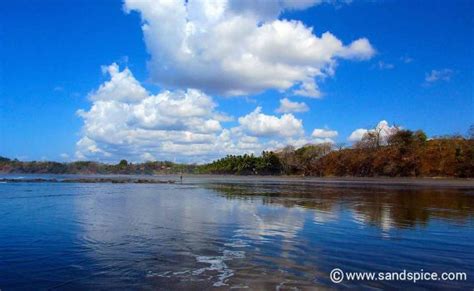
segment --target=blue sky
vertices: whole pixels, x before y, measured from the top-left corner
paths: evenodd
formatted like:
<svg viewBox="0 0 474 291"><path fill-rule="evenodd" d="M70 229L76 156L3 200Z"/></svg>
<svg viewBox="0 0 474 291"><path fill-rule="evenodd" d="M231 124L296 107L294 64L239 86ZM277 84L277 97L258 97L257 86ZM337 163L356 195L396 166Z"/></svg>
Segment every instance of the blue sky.
<svg viewBox="0 0 474 291"><path fill-rule="evenodd" d="M348 138L354 130L371 128L382 120L411 129L424 129L430 136L465 132L474 121L473 96L473 1L354 1L350 3L325 3L302 8L281 8L279 15L267 16L258 10L259 21L266 23L284 19L298 21L306 28L312 27L313 36L320 38L327 30L346 46L360 38L367 39L373 51L358 51L355 57L343 57L334 53L334 73L321 78L316 77L319 98L293 94L303 79L296 79L290 88L267 86L268 76L279 73L266 70L261 80L248 87L243 76L233 73L228 80L243 79L223 89L215 89L225 74L211 74L203 81L200 76L207 73L198 60L189 65L190 76L180 67L171 68L168 76L164 77L162 50L173 49L173 40L163 47L164 38L153 38L163 32L162 18L151 26L151 37L144 39L142 20L153 23L155 16L145 16L146 8L130 1L126 14L123 1L30 1L22 0L4 2L0 14L1 43L0 86L0 155L30 160L69 160L73 159L116 160L123 156L135 160L160 159L202 161L228 153L253 152L292 142L330 140L350 144ZM77 111L92 112L91 107L99 101L98 87L108 82L109 77L101 68L116 63L120 72L127 67L133 76L150 95L167 90L174 92L195 87L209 98L169 97L182 107L204 108L210 99L217 107L191 120L162 120L171 127L155 123L151 125L136 116L127 121L127 128L114 127L114 118L98 121L97 116L82 117ZM213 144L223 143L217 150L209 147L202 141L189 143L183 139L182 131L188 136L205 134L203 130L195 128L200 121L210 121L209 138ZM304 102L309 109L305 112L288 112L293 118L282 119L282 114L275 111L283 98L300 103ZM95 129L111 124L111 131L124 133L108 139L109 134L100 135ZM139 135L134 139L126 137L144 130L154 130L145 136L158 136L145 142ZM221 139L224 128L234 135L231 147ZM314 129L337 131L337 135L311 136ZM209 71L226 63L214 55ZM251 49L235 41L229 52L235 53L235 47L242 46L242 50ZM186 146L196 150L195 155L182 155ZM217 113L232 117L231 121L215 118ZM243 89L239 94L229 93L231 88ZM267 59L268 53L259 51L258 57ZM249 115L259 106L260 114ZM248 146L236 145L249 139ZM269 68L276 62L271 60L265 64ZM290 134L300 130L304 131L295 137ZM163 110L157 107L153 117ZM274 50L277 57L285 52ZM285 63L292 69L296 63ZM98 125L92 129L85 123ZM106 100L116 98L107 94ZM213 128L219 122L219 131Z"/></svg>

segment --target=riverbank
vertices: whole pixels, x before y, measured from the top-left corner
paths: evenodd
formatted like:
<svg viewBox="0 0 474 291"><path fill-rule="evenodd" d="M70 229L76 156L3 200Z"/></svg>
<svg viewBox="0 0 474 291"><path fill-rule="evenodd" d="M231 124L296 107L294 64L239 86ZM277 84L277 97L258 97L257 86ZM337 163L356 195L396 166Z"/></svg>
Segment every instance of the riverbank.
<svg viewBox="0 0 474 291"><path fill-rule="evenodd" d="M337 186L341 187L368 186L413 186L437 188L453 188L474 189L474 178L462 179L438 177L436 178L373 177L308 177L293 175L295 176L255 176L195 174L185 174L181 182L181 175L77 175L48 175L36 174L32 175L26 174L5 174L0 180L0 182L7 183L112 183L118 183L151 184L174 183L192 184L213 183L225 184L227 183L238 184L242 183L275 184L301 184L319 186Z"/></svg>
<svg viewBox="0 0 474 291"><path fill-rule="evenodd" d="M287 176L252 176L224 175L186 175L183 179L184 181L198 179L204 179L209 182L224 183L237 183L241 182L248 183L256 182L261 183L300 183L316 185L347 186L365 186L369 185L380 186L413 186L436 187L468 188L474 190L474 179L469 178L463 179L439 177L433 178L429 178L381 177L321 177Z"/></svg>
<svg viewBox="0 0 474 291"><path fill-rule="evenodd" d="M151 178L135 178L117 177L111 176L109 177L95 177L97 178L89 177L61 178L23 178L1 178L0 183L105 183L124 184L128 183L137 184L172 184L176 182L175 180L160 180Z"/></svg>

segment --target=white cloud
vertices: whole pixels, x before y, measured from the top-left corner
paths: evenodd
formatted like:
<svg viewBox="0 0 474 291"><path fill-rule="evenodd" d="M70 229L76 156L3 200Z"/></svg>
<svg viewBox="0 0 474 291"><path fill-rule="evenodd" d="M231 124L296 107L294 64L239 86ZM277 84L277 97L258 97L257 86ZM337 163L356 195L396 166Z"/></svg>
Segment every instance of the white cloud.
<svg viewBox="0 0 474 291"><path fill-rule="evenodd" d="M327 137L323 138L311 136L307 137L308 136L303 136L295 138L290 138L286 139L284 144L280 144L276 149L280 149L287 145L289 145L293 146L297 148L310 144L318 144L327 143L334 144L335 140L332 138Z"/></svg>
<svg viewBox="0 0 474 291"><path fill-rule="evenodd" d="M76 149L77 147L76 156L79 159L85 159L89 157L97 157L95 156L109 157L112 155L111 154L103 150L98 147L96 142L87 136L83 136L76 144Z"/></svg>
<svg viewBox="0 0 474 291"><path fill-rule="evenodd" d="M437 81L450 81L451 78L454 72L453 70L449 69L443 69L439 70L433 70L425 75L425 81L428 83L433 83Z"/></svg>
<svg viewBox="0 0 474 291"><path fill-rule="evenodd" d="M141 160L146 161L154 161L157 159L152 154L148 152L144 152L141 156Z"/></svg>
<svg viewBox="0 0 474 291"><path fill-rule="evenodd" d="M305 112L309 111L309 107L303 102L295 102L291 101L287 98L282 98L284 99L280 99L280 105L276 112L281 113L292 113L292 112L296 113L301 112Z"/></svg>
<svg viewBox="0 0 474 291"><path fill-rule="evenodd" d="M353 142L357 142L361 140L364 136L367 133L372 132L376 132L374 131L380 132L381 140L382 144L386 142L388 137L401 128L394 125L390 126L386 120L381 120L374 129L367 129L361 128L354 130L348 138L349 141Z"/></svg>
<svg viewBox="0 0 474 291"><path fill-rule="evenodd" d="M278 117L261 113L261 107L257 107L254 111L245 116L238 118L241 128L249 134L255 136L271 136L292 137L304 134L303 125L301 120L297 119L291 114L285 114L278 118Z"/></svg>
<svg viewBox="0 0 474 291"><path fill-rule="evenodd" d="M315 98L320 98L322 95L317 84L312 80L309 80L302 82L298 89L293 90L293 94L301 96L305 96Z"/></svg>
<svg viewBox="0 0 474 291"><path fill-rule="evenodd" d="M348 139L349 141L354 142L360 141L363 137L368 131L367 129L360 128L355 130L354 130L350 135Z"/></svg>
<svg viewBox="0 0 474 291"><path fill-rule="evenodd" d="M325 129L321 129L315 128L317 129L314 129L311 135L311 139L309 139L307 143L317 144L324 143L330 143L334 144L335 143L334 138L338 137L338 132L334 130Z"/></svg>
<svg viewBox="0 0 474 291"><path fill-rule="evenodd" d="M293 90L295 94L319 98L320 93L315 80L334 75L337 59L347 59L362 60L369 59L375 52L368 40L364 38L358 39L346 46L329 31L317 37L310 28L299 21L277 19L281 12L286 9L304 9L324 1L229 1L195 0L183 1L125 0L125 11L138 11L142 17L145 42L151 55L149 66L152 79L162 85L180 88L196 88L206 92L228 95L242 95L260 92L271 88L281 90Z"/></svg>
<svg viewBox="0 0 474 291"><path fill-rule="evenodd" d="M371 58L375 51L367 39L361 38L346 45L329 31L317 36L312 29L299 21L278 19L284 10L300 10L325 2L339 2L335 0L268 1L264 0L217 1L209 0L125 0L124 7L126 11L138 11L142 18L144 39L151 58L148 65L152 81L160 84L162 89L175 88L154 94L143 87L128 68L121 70L116 63L102 68L111 77L88 95L92 104L88 110L78 110L78 115L84 120L81 137L76 146L76 158L114 161L125 158L133 161L159 159L201 162L228 154L255 153L280 148L288 144L301 145L308 143L333 142L334 131L313 132L313 136L305 136L302 120L298 119L291 113L309 111L308 106L303 102L295 102L285 98L280 100L279 115L265 115L260 107L237 119L238 123L233 128L222 124L235 118L217 110L218 105L209 94L234 95L246 95L273 89L316 98L321 96L317 81L334 75L337 62L342 59L363 60Z"/></svg>
<svg viewBox="0 0 474 291"><path fill-rule="evenodd" d="M78 114L83 120L82 136L76 145L76 159L116 161L124 158L134 161L142 161L160 159L194 162L203 162L229 154L253 153L258 154L263 150L273 150L291 143L292 138L304 138L303 122L290 114L284 114L280 116L262 114L259 106L254 111L238 119L238 125L232 128L223 128L221 123L230 119L224 114L217 111L217 106L211 97L198 90L190 90L163 91L155 95L147 91L134 77L128 68L121 70L114 64L104 69L111 77L88 96L92 103L90 110L79 110Z"/></svg>
<svg viewBox="0 0 474 291"><path fill-rule="evenodd" d="M211 97L197 90L177 91L164 91L156 95L149 94L134 77L128 68L120 71L117 65L113 64L104 70L110 75L110 80L101 85L97 90L89 94L89 98L93 103L89 111L79 110L78 114L84 119L83 136L78 142L76 156L81 159L90 157L107 158L120 158L121 155L130 156L134 159L146 160L162 152L167 157L182 150L181 145L190 146L183 155L202 152L197 145L208 145L214 143L222 129L220 122L223 115L215 110L216 106Z"/></svg>
<svg viewBox="0 0 474 291"><path fill-rule="evenodd" d="M329 143L333 144L336 142L331 138L315 138L311 140L310 143L314 144Z"/></svg>
<svg viewBox="0 0 474 291"><path fill-rule="evenodd" d="M334 138L338 136L338 132L334 130L320 129L314 129L312 133L312 137L317 138Z"/></svg>
<svg viewBox="0 0 474 291"><path fill-rule="evenodd" d="M111 76L111 80L101 85L99 89L89 95L89 98L94 101L100 100L103 101L112 100L126 102L133 102L140 101L147 97L147 93L146 91L133 76L129 69L127 68L120 72L118 65L115 63L109 66L103 66L102 69L103 73L107 73Z"/></svg>

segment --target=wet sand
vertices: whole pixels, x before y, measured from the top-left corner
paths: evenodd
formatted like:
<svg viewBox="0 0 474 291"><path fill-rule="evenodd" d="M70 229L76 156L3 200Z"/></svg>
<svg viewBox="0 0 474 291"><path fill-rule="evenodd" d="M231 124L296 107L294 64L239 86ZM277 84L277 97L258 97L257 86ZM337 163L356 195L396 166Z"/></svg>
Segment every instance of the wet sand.
<svg viewBox="0 0 474 291"><path fill-rule="evenodd" d="M470 189L474 189L474 179L440 178L430 178L380 177L322 177L288 176L248 176L226 175L187 175L183 177L184 182L204 179L208 182L225 183L292 183L290 184L298 183L334 186L368 186L372 185L377 186L410 186L437 187L444 187Z"/></svg>
<svg viewBox="0 0 474 291"><path fill-rule="evenodd" d="M270 184L302 184L320 186L345 187L374 186L386 187L406 186L438 188L453 188L474 189L474 179L438 178L411 178L369 177L315 177L293 176L249 176L227 175L196 175L183 175L182 183L187 184L216 183L247 183ZM1 183L16 183L20 182L27 183L125 183L146 184L177 183L181 182L179 175L88 175L84 176L80 175L68 175L64 178L41 176L30 177L26 176L19 178L13 178L7 177L0 179Z"/></svg>

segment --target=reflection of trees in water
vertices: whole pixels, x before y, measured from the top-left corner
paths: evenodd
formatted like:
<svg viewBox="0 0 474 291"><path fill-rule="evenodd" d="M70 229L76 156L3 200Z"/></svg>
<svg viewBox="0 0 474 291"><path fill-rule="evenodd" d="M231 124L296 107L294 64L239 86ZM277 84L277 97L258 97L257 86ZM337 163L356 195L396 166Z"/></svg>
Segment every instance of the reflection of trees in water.
<svg viewBox="0 0 474 291"><path fill-rule="evenodd" d="M474 196L470 195L464 191L460 190L446 189L442 190L424 189L397 189L395 190L386 190L381 193L370 193L373 195L359 195L361 203L352 208L359 214L363 215L367 218L368 222L386 227L389 226L400 228L405 227L413 227L417 225L426 225L432 219L442 219L457 223L464 223L474 215Z"/></svg>
<svg viewBox="0 0 474 291"><path fill-rule="evenodd" d="M277 204L287 207L297 206L329 213L335 212L339 209L347 209L353 212L356 219L366 224L373 224L385 229L394 227L399 228L414 227L418 225L426 225L432 219L440 219L459 224L463 224L474 217L474 196L469 190L451 189L441 189L390 187L370 187L366 188L358 187L336 187L312 185L254 184L214 184L207 187L216 191L228 199L245 199L260 200L264 204Z"/></svg>

